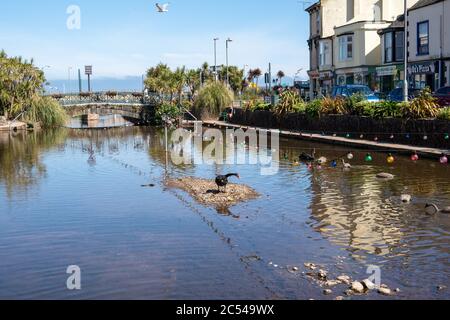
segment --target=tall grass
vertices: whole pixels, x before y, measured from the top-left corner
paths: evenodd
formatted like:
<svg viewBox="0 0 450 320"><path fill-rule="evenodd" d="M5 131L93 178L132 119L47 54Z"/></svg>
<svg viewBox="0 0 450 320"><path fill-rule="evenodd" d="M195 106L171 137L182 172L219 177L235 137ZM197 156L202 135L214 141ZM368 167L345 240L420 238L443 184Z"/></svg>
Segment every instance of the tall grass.
<svg viewBox="0 0 450 320"><path fill-rule="evenodd" d="M52 98L48 97L38 97L33 100L30 107L27 111L25 115L25 120L31 122L39 122L44 127L56 127L65 125L68 119L68 117L64 109L60 106L58 102Z"/></svg>
<svg viewBox="0 0 450 320"><path fill-rule="evenodd" d="M233 102L234 98L234 94L224 84L220 82L210 82L201 89L194 103L193 113L197 116L204 120L209 119L217 118L226 108L231 106Z"/></svg>

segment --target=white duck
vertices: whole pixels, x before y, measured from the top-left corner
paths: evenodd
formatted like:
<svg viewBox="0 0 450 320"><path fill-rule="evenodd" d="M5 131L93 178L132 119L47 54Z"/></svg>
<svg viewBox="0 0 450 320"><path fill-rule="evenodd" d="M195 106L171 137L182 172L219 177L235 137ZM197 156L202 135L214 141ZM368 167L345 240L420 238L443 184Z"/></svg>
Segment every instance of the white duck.
<svg viewBox="0 0 450 320"><path fill-rule="evenodd" d="M352 167L353 166L349 163L346 163L344 159L341 159L343 164L343 168L346 170L350 170Z"/></svg>

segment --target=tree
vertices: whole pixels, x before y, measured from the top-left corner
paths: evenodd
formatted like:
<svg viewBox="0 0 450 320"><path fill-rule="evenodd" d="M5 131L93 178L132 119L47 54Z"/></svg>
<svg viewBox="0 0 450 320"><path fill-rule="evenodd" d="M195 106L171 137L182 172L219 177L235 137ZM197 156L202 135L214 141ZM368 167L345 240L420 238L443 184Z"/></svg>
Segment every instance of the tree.
<svg viewBox="0 0 450 320"><path fill-rule="evenodd" d="M43 86L45 82L44 72L33 65L33 59L29 62L19 57L9 58L4 51L0 51L0 109L4 114L7 117L19 115L32 105L32 102L36 99L43 90Z"/></svg>
<svg viewBox="0 0 450 320"><path fill-rule="evenodd" d="M160 63L155 67L150 68L147 72L147 76L144 82L147 88L152 92L158 94L159 98L164 101L169 95L173 94L174 90L174 86L172 76L172 72L169 67L165 64Z"/></svg>
<svg viewBox="0 0 450 320"><path fill-rule="evenodd" d="M190 92L191 101L195 96L195 95L200 88L201 84L201 80L200 76L201 72L201 68L196 70L192 69L187 71L185 81L186 79L186 85Z"/></svg>
<svg viewBox="0 0 450 320"><path fill-rule="evenodd" d="M235 66L229 66L228 68L228 72L229 82L230 86L235 93L242 91L243 86L244 70L239 68ZM221 70L220 74L220 78L226 80L227 70L226 66Z"/></svg>
<svg viewBox="0 0 450 320"><path fill-rule="evenodd" d="M198 95L195 100L194 105L194 114L202 119L215 118L226 108L230 106L233 103L234 97L233 93L229 90L225 84L221 82L211 81L201 89Z"/></svg>
<svg viewBox="0 0 450 320"><path fill-rule="evenodd" d="M282 80L285 76L285 73L281 70L279 71L278 71L277 75L279 82L280 85L282 85Z"/></svg>

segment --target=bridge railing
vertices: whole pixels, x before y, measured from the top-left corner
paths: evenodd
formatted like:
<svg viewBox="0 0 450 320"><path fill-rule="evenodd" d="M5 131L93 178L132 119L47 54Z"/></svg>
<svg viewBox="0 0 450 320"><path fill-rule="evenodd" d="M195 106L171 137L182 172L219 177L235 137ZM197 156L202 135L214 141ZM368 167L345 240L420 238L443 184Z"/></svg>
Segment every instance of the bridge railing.
<svg viewBox="0 0 450 320"><path fill-rule="evenodd" d="M88 104L99 103L122 104L147 104L152 101L148 97L144 97L143 93L129 92L119 92L115 93L107 92L96 92L94 93L70 94L59 94L47 95L54 98L63 106Z"/></svg>

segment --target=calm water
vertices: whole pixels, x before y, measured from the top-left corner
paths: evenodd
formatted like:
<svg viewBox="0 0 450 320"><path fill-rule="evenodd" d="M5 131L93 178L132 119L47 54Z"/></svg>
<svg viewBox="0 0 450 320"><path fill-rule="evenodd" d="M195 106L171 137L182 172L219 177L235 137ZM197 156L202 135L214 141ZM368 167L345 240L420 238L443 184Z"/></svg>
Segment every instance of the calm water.
<svg viewBox="0 0 450 320"><path fill-rule="evenodd" d="M373 153L375 160L371 165L364 162L364 152L355 152L354 168L349 172L331 168L310 171L306 166L295 167L290 163L297 155L313 146L307 142L282 140L280 152L290 154L291 160L281 160L279 175L261 176L258 166L170 166L165 172L164 137L157 129L129 127L104 130L79 130L65 129L35 133L0 134L0 299L252 299L333 299L344 291L345 287L335 288L333 296L325 297L320 287L306 276L290 273L285 266L302 266L306 261L320 264L334 276L344 273L360 280L365 279L368 265L378 265L382 271L382 282L403 291L392 299L449 299L450 291L436 291L438 285L450 286L450 216L427 217L423 211L424 203L431 202L444 206L450 205L450 168L435 161L422 160L416 163L401 157L389 168L386 163L386 155ZM243 183L253 186L262 196L258 199L230 208L232 215L224 215L211 208L200 205L184 192L164 188L165 173L171 177L192 176L207 178L230 171L239 171ZM82 271L82 290L74 292L66 290L66 270L69 265L79 265ZM349 150L316 144L317 152L330 158L342 156ZM384 171L396 174L396 180L378 181L374 174ZM401 204L399 197L406 190L415 197L411 204ZM379 299L377 292L354 299ZM155 188L142 188L152 182Z"/></svg>

